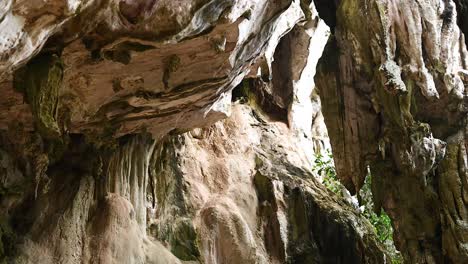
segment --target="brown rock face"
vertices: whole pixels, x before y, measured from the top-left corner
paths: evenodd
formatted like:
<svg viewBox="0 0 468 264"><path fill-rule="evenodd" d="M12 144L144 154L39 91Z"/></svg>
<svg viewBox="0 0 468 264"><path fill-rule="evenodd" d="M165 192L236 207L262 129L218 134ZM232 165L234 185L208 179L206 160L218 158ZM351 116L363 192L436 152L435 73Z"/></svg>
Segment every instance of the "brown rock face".
<svg viewBox="0 0 468 264"><path fill-rule="evenodd" d="M62 159L48 168L48 188L40 186L37 197L27 198L28 190L8 199L23 199L22 204L11 209L12 225L18 237L17 253L9 257L20 263L96 263L179 263L186 261L209 263L381 263L387 259L367 222L354 209L330 193L316 180L310 170L310 158L303 149L313 146L291 136L291 131L283 124L269 124L255 114L249 106L236 103L233 107L231 117L210 127L179 135L169 136L156 142L147 135L133 136L121 140L113 151L96 153L81 136L72 136Z"/></svg>
<svg viewBox="0 0 468 264"><path fill-rule="evenodd" d="M326 189L312 170L314 159L332 145L338 176L352 194L360 190L369 169L372 173L372 190L376 211L384 208L393 220L396 245L408 263L468 263L467 166L467 85L468 80L466 40L462 32L468 33L466 1L340 0L332 1L272 0L27 0L3 0L0 7L0 263L93 263L116 264L171 263L388 263L392 261L358 208Z"/></svg>
<svg viewBox="0 0 468 264"><path fill-rule="evenodd" d="M377 211L382 207L392 216L395 231L397 247L403 252L408 263L463 263L468 261L466 226L468 220L466 199L467 171L467 104L466 79L467 55L465 39L458 26L457 20L465 30L463 13L458 14L454 1L362 1L342 0L336 10L336 22L335 35L329 42L319 67L319 73L316 79L321 95L323 110L329 133L339 176L351 192L359 190L363 183L368 165L373 175L373 191ZM459 0L458 11L465 12L464 5Z"/></svg>
<svg viewBox="0 0 468 264"><path fill-rule="evenodd" d="M184 130L209 124L227 116L230 99L227 92L233 89L250 69L251 64L269 48L273 50L281 36L304 17L300 5L281 0L272 5L267 1L240 1L236 4L225 1L70 1L66 4L62 1L49 1L45 4L34 6L20 2L11 3L5 7L2 32L13 37L5 39L0 68L3 76L1 86L7 93L1 100L0 104L7 106L0 117L2 129L14 120L23 123L28 131L32 129L35 109L30 113L24 104L21 93L14 93L12 88L20 91L34 89L26 83L12 82L11 70L41 73L31 67L43 63L39 60L45 56L57 56L64 63L60 86L55 93L60 102L57 111L64 120L56 120L49 125L56 126L55 122L62 123L66 131L73 133L123 135L147 131L158 137L176 129ZM53 9L61 10L59 14L52 15L48 12ZM38 22L47 19L50 28ZM45 44L42 51L45 55L35 56ZM34 18L35 22L26 21Z"/></svg>
<svg viewBox="0 0 468 264"><path fill-rule="evenodd" d="M313 7L297 1L70 1L39 2L7 1L2 6L1 30L7 38L2 39L2 77L0 87L5 96L0 99L1 159L1 258L8 263L368 263L389 261L368 223L349 205L326 190L312 174L311 168L314 151L321 151L328 146L317 94L313 92L314 69L328 36L327 28ZM231 91L247 76L243 86L231 109Z"/></svg>

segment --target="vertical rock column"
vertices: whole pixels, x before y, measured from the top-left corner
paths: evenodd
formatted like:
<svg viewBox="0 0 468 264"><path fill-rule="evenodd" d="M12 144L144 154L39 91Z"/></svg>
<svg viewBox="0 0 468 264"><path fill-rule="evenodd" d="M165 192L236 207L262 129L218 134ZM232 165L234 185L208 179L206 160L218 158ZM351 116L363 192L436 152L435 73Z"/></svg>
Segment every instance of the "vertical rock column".
<svg viewBox="0 0 468 264"><path fill-rule="evenodd" d="M316 81L320 91L324 115L332 145L339 178L352 193L358 191L363 184L369 165L373 176L372 189L377 212L382 206L392 218L395 229L395 241L398 249L402 251L408 263L464 263L468 261L467 240L466 189L466 129L467 123L466 64L466 44L457 24L457 11L453 1L370 1L342 0L334 11L337 18L327 17L330 24L336 23L333 37L329 42L319 65ZM329 15L330 7L322 5L318 9Z"/></svg>
<svg viewBox="0 0 468 264"><path fill-rule="evenodd" d="M139 135L132 138L123 146L118 149L112 156L109 161L107 173L105 192L116 193L126 198L132 203L135 213L135 217L142 231L146 232L146 204L147 200L146 195L149 173L149 164L156 143L151 137L144 135Z"/></svg>

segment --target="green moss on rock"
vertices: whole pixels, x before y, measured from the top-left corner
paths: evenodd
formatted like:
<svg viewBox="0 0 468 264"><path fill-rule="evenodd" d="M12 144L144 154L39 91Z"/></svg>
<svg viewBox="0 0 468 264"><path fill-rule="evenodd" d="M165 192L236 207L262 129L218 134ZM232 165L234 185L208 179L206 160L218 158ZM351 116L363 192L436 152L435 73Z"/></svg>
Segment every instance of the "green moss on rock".
<svg viewBox="0 0 468 264"><path fill-rule="evenodd" d="M41 54L30 61L27 65L15 72L14 79L14 88L23 93L26 100L30 106L35 120L35 124L37 129L42 136L49 139L61 137L61 132L57 120L59 97L59 90L62 83L63 75L63 64L60 58L55 54Z"/></svg>
<svg viewBox="0 0 468 264"><path fill-rule="evenodd" d="M177 223L177 224L174 228L172 236L170 240L171 244L171 250L174 255L180 259L186 261L194 261L200 259L200 252L197 243L197 234L190 219L186 219Z"/></svg>

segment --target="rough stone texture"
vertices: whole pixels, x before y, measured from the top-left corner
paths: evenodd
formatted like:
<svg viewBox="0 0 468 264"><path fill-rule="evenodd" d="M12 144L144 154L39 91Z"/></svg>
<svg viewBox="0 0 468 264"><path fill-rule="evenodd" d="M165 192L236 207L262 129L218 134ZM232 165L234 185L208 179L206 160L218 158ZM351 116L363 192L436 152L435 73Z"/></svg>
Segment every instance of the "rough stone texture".
<svg viewBox="0 0 468 264"><path fill-rule="evenodd" d="M3 94L0 100L1 184L0 255L3 262L14 263L377 263L388 261L369 224L355 209L326 190L311 173L312 158L329 145L313 81L315 68L328 36L328 27L318 17L314 6L301 1L167 1L161 0L57 1L3 1L0 6L0 88ZM232 109L232 116L213 125L231 112L231 91L247 76L251 79L245 83ZM278 41L287 34L278 49Z"/></svg>
<svg viewBox="0 0 468 264"><path fill-rule="evenodd" d="M244 105L236 105L230 118L211 127L166 139L163 144L162 158L157 158L156 201L156 213L158 217L153 226L156 237L170 244L174 252L183 255L199 255L205 263L383 263L385 258L369 230L368 223L360 221L356 212L346 204L331 196L329 192L321 186L310 172L310 157L303 150L312 146L311 140L306 146L302 140L291 140L293 133L283 124L268 124L254 116L252 110ZM174 248L187 237L166 237L167 230L176 228L181 219L188 219L193 223L197 236L192 238L199 241L199 252L190 246L180 248L185 254ZM182 193L173 193L170 199L159 193L181 189Z"/></svg>
<svg viewBox="0 0 468 264"><path fill-rule="evenodd" d="M266 0L5 0L0 3L0 225L0 262L22 263L389 263L367 222L352 207L325 189L310 171L314 157L331 143L339 177L353 194L361 188L370 165L376 211L383 207L393 220L396 243L408 263L468 263L467 168L467 38L467 3L463 0L336 0L332 1Z"/></svg>
<svg viewBox="0 0 468 264"><path fill-rule="evenodd" d="M60 102L57 110L61 115L58 121L64 130L75 133L106 134L110 131L116 136L147 131L158 137L176 129L184 130L209 124L227 116L230 99L227 92L236 86L249 71L252 63L268 49L274 51L279 38L305 17L299 1L253 1L249 0L235 1L160 1L125 0L98 1L8 1L4 4L0 29L2 33L0 56L1 88L5 93L0 102L4 110L0 116L0 125L4 130L7 124L13 121L21 122L31 130L33 125L32 116L20 93L13 92L13 85L18 90L25 90L22 84L12 83L11 71L22 67L29 59L33 65L39 58L33 56L40 52L59 56L64 66L62 83L54 95Z"/></svg>
<svg viewBox="0 0 468 264"><path fill-rule="evenodd" d="M247 105L235 104L231 117L208 128L195 130L181 135L167 136L156 143L147 136L133 136L123 140L103 164L97 164L90 156L94 150L88 147L82 136L73 137L62 160L48 170L49 186L14 209L11 222L18 235L13 263L178 263L185 261L213 263L383 263L387 258L380 247L368 222L359 216L357 211L325 189L311 173L311 157L304 150L313 146L311 140L298 140L285 124L266 122ZM8 163L8 155L3 152L2 156ZM145 190L145 182L151 182ZM14 165L5 166L11 169Z"/></svg>
<svg viewBox="0 0 468 264"><path fill-rule="evenodd" d="M467 101L466 80L467 56L465 38L458 27L457 20L465 31L463 14L458 14L454 1L371 1L341 0L335 11L337 15L329 21L336 21L335 34L330 40L320 63L316 79L320 92L324 115L330 137L339 176L350 191L355 192L362 186L369 165L373 175L373 192L377 212L382 206L394 221L396 247L403 252L408 263L464 263L468 261L467 208L466 190L467 180ZM319 10L329 10L330 6L323 5ZM467 12L462 7L459 12Z"/></svg>

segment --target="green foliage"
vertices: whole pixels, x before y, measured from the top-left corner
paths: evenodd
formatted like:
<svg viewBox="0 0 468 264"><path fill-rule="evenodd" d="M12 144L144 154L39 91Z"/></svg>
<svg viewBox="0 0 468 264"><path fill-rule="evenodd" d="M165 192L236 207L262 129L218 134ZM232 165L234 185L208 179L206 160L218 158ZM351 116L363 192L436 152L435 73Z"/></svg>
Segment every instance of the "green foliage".
<svg viewBox="0 0 468 264"><path fill-rule="evenodd" d="M363 215L370 221L374 228L380 242L385 244L388 242L393 242L393 230L391 224L391 220L382 208L378 215L374 210L374 206L372 198L371 185L372 176L369 174L366 178L363 186L359 193L359 197L360 205L363 206Z"/></svg>
<svg viewBox="0 0 468 264"><path fill-rule="evenodd" d="M365 183L358 195L358 199L362 214L372 224L375 233L380 242L385 246L392 259L392 264L398 264L402 263L402 258L400 254L395 248L393 240L393 230L391 220L384 210L382 209L380 213L378 214L374 212L374 206L372 198L371 183L372 177L369 173L366 178ZM328 152L325 156L321 154L317 155L312 169L323 178L323 184L330 190L341 197L343 197L342 190L344 189L343 185L339 182L334 165L332 154Z"/></svg>
<svg viewBox="0 0 468 264"><path fill-rule="evenodd" d="M323 184L330 190L334 193L342 197L342 185L338 180L333 160L332 154L329 152L325 155L319 154L316 156L315 163L313 169L317 174L321 176L323 180Z"/></svg>

